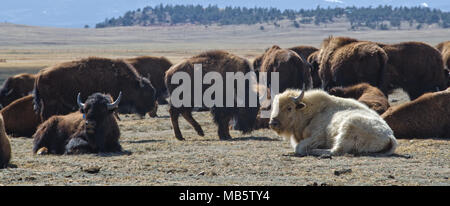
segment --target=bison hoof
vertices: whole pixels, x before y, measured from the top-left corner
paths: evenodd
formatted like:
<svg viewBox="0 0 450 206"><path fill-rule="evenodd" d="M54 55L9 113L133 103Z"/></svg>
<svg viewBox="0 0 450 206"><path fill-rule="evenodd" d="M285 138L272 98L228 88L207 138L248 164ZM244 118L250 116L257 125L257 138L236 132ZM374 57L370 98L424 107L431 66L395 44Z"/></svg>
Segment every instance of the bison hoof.
<svg viewBox="0 0 450 206"><path fill-rule="evenodd" d="M204 137L205 135L203 131L201 130L197 132L199 136L200 136Z"/></svg>
<svg viewBox="0 0 450 206"><path fill-rule="evenodd" d="M43 147L39 149L36 153L38 155L44 155L48 154L48 149L45 147Z"/></svg>
<svg viewBox="0 0 450 206"><path fill-rule="evenodd" d="M230 136L220 136L219 139L222 140L230 140L233 138Z"/></svg>
<svg viewBox="0 0 450 206"><path fill-rule="evenodd" d="M177 137L176 135L176 139L180 141L184 141L185 139L182 137Z"/></svg>

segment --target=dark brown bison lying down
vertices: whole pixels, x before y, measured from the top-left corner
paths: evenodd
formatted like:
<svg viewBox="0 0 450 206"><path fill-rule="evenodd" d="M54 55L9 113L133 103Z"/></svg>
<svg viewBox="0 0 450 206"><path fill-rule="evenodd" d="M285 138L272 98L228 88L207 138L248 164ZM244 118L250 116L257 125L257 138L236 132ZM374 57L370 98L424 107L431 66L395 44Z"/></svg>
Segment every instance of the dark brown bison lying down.
<svg viewBox="0 0 450 206"><path fill-rule="evenodd" d="M223 80L223 87L224 89L222 98L223 107L209 106L203 104L203 108L209 109L213 116L214 121L218 126L218 135L221 140L231 139L229 132L229 122L233 117L236 124L236 128L245 133L252 131L258 110L258 104L255 108L250 106L247 101L244 107L237 107L235 97L232 107L225 107L226 98L231 98L226 95L225 89L227 85L225 79L227 71L233 74L240 72L246 74L253 71L248 61L242 58L224 51L208 51L183 61L173 66L166 72L165 81L169 92L171 96L171 105L169 111L175 135L178 140L184 140L180 131L178 121L180 114L191 124L200 136L204 136L204 132L199 124L192 116L194 101L192 97L189 105L174 106L173 97L174 99L174 90L178 87L189 87L193 98L194 94L194 64L201 64L203 76L209 72L217 72ZM187 74L191 79L191 85L172 83L172 78L177 74ZM211 84L201 84L203 92L211 86ZM250 86L247 81L245 85L245 91L249 91ZM245 99L248 100L249 93L245 92ZM244 82L244 79L239 79L235 82ZM236 92L237 88L233 88L232 92ZM216 95L215 99L220 98Z"/></svg>
<svg viewBox="0 0 450 206"><path fill-rule="evenodd" d="M365 104L370 108L374 110L379 114L384 113L389 107L389 103L388 99L378 88L374 87L369 84L365 83L361 83L356 85L347 87L335 87L330 89L328 93L335 96L346 98L352 98L357 100Z"/></svg>
<svg viewBox="0 0 450 206"><path fill-rule="evenodd" d="M379 44L386 52L388 56L388 61L387 74L384 78L389 91L397 88L401 88L407 92L411 100L413 100L427 92L439 91L447 88L447 80L443 68L443 61L440 52L436 49L424 43L418 42L405 42L391 45L383 44Z"/></svg>
<svg viewBox="0 0 450 206"><path fill-rule="evenodd" d="M155 109L148 114L152 117L157 116L157 105L159 104L166 104L168 103L165 98L168 96L166 87L164 81L165 72L173 65L167 58L163 57L143 56L138 57L126 59L126 61L132 65L138 72L141 76L145 77L150 80L156 91L155 96L157 100L157 104L155 103Z"/></svg>
<svg viewBox="0 0 450 206"><path fill-rule="evenodd" d="M3 118L1 114L0 116L0 168L6 168L11 158L11 147L8 136L7 136L5 131Z"/></svg>
<svg viewBox="0 0 450 206"><path fill-rule="evenodd" d="M312 80L310 71L311 69L309 65L306 60L301 57L296 53L290 50L283 49L276 45L275 45L270 48L263 54L262 63L260 68L260 72L267 72L267 82L269 86L271 83L271 77L270 73L275 72L279 72L279 92L282 92L289 88L301 88L305 84L307 89L312 88Z"/></svg>
<svg viewBox="0 0 450 206"><path fill-rule="evenodd" d="M319 75L322 82L322 88L327 91L333 87L340 86L349 86L360 83L365 82L378 87L384 92L385 92L380 86L388 58L386 52L376 44L371 42L361 42L355 39L344 37L329 37L322 42L321 49L318 56L319 64Z"/></svg>
<svg viewBox="0 0 450 206"><path fill-rule="evenodd" d="M389 108L386 112L381 115L386 122L387 122L394 132L394 135L398 138L431 138L435 137L450 138L450 87L447 90L443 91L425 94L414 100L406 103Z"/></svg>
<svg viewBox="0 0 450 206"><path fill-rule="evenodd" d="M318 56L320 51L319 50L310 54L307 58L307 62L310 64L311 68L311 73L313 84L313 88L319 88L322 86L322 82L319 75L319 63Z"/></svg>
<svg viewBox="0 0 450 206"><path fill-rule="evenodd" d="M70 113L77 110L76 96L80 91L82 95L92 94L96 92L107 93L116 98L120 91L125 92L118 109L119 113L136 113L142 116L154 108L155 98L154 96L155 92L154 88L148 79L140 76L133 66L122 60L115 60L104 58L91 57L85 59L59 64L55 66L44 69L39 72L35 82L34 97L34 107L44 121L54 115L61 115Z"/></svg>
<svg viewBox="0 0 450 206"><path fill-rule="evenodd" d="M95 93L88 97L85 103L82 103L79 93L77 100L80 110L63 116L53 116L41 124L36 132L33 136L34 140L33 153L44 151L53 154L70 154L93 153L118 152L122 151L122 147L119 143L120 131L113 113L118 106L122 96L121 93L115 102L111 103L111 96L99 93Z"/></svg>
<svg viewBox="0 0 450 206"><path fill-rule="evenodd" d="M41 123L40 118L33 110L33 99L32 94L18 99L14 101L10 104L1 110L0 112L3 116L5 125L6 133L14 137L31 137L34 133L39 124Z"/></svg>
<svg viewBox="0 0 450 206"><path fill-rule="evenodd" d="M35 75L33 74L22 73L8 78L0 89L0 108L6 107L8 105L15 100L27 95L31 93L34 87Z"/></svg>

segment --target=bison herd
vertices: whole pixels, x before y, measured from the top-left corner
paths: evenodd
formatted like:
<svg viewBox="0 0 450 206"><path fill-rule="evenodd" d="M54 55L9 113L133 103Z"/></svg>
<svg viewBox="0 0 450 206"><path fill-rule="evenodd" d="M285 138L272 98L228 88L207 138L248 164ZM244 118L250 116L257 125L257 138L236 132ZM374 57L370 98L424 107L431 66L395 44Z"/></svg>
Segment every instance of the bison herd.
<svg viewBox="0 0 450 206"><path fill-rule="evenodd" d="M190 123L199 136L205 136L201 126L192 116L192 111L209 109L218 128L218 137L222 140L231 139L230 128L248 133L255 129L270 128L278 134L291 140L295 152L300 155L341 155L347 153L373 153L385 155L392 154L397 146L396 138L450 138L450 41L440 43L435 47L419 42L405 42L394 44L387 44L344 37L330 37L323 40L320 48L301 46L284 49L274 44L251 63L246 59L222 50L208 51L174 64L165 58L148 56L126 59L113 59L93 57L58 64L44 69L35 74L19 74L6 79L0 91L0 168L6 167L11 157L11 148L8 136L15 137L20 136L33 137L33 154L68 154L118 152L122 151L117 113L135 113L142 117L148 113L150 117L156 117L158 104L169 104L170 117L176 139L184 141L178 122L180 115ZM273 94L273 105L264 108L259 101L256 107L247 103L239 107L235 101L231 107L220 107L203 104L199 107L192 102L191 106L176 106L167 99L180 84L174 84L173 77L182 71L193 78L196 64L202 64L202 73L215 72L224 78L227 73L270 73L279 72L279 95ZM410 102L390 107L387 96L396 88L402 88L410 97ZM245 82L246 98L252 88L265 89L270 96L271 88ZM263 118L259 113L264 110L271 110L271 118ZM204 92L212 85L203 82L200 89ZM224 90L222 99L224 104L229 98ZM270 74L266 84L271 85ZM195 81L188 85L194 87Z"/></svg>

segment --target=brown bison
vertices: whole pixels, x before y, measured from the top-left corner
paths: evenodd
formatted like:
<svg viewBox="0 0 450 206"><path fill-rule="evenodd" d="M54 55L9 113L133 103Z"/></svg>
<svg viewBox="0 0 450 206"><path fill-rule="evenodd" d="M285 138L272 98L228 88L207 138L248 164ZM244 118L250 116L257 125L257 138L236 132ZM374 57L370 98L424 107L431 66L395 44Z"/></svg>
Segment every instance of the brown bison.
<svg viewBox="0 0 450 206"><path fill-rule="evenodd" d="M167 101L165 99L167 96L167 89L165 85L164 80L165 72L173 65L167 58L163 57L143 56L138 57L126 59L126 61L132 65L137 71L141 76L145 77L150 80L156 91L155 96L157 103L155 103L155 109L148 114L152 117L157 116L156 111L157 113L157 104L167 104Z"/></svg>
<svg viewBox="0 0 450 206"><path fill-rule="evenodd" d="M447 42L443 42L437 45L436 47L441 53L443 59L445 70L444 68L445 75L447 79L448 83L448 86L450 86L450 41L445 41Z"/></svg>
<svg viewBox="0 0 450 206"><path fill-rule="evenodd" d="M329 94L340 97L347 98L352 98L357 100L365 104L370 108L374 110L379 114L384 113L389 107L389 103L388 99L378 88L374 87L369 84L365 83L361 83L356 85L347 87L335 87L329 90Z"/></svg>
<svg viewBox="0 0 450 206"><path fill-rule="evenodd" d="M0 115L0 168L6 168L11 158L11 147L9 139L5 131L4 123L2 115Z"/></svg>
<svg viewBox="0 0 450 206"><path fill-rule="evenodd" d="M382 83L388 57L385 51L376 44L371 42L361 42L355 39L344 37L329 37L322 42L320 53L318 54L319 66L319 75L322 82L322 88L328 91L330 88L338 86L350 86L359 83L365 82L378 87L384 92L383 87L379 87Z"/></svg>
<svg viewBox="0 0 450 206"><path fill-rule="evenodd" d="M312 53L307 57L307 61L310 65L311 69L311 73L313 84L313 88L319 88L322 86L322 82L319 75L319 65L318 56L320 51L319 50Z"/></svg>
<svg viewBox="0 0 450 206"><path fill-rule="evenodd" d="M290 50L283 49L276 45L274 45L265 52L263 56L260 72L267 72L267 82L269 86L271 83L271 77L270 73L275 72L279 72L279 92L282 92L289 88L302 88L303 84L305 84L307 89L312 88L312 80L310 71L311 69L309 65L306 60L301 57L296 53Z"/></svg>
<svg viewBox="0 0 450 206"><path fill-rule="evenodd" d="M386 112L381 115L385 121L389 124L397 138L431 138L435 137L450 138L450 87L447 90L433 93L427 93L412 101L389 108Z"/></svg>
<svg viewBox="0 0 450 206"><path fill-rule="evenodd" d="M447 42L442 42L437 45L436 48L441 52L444 64L447 69L450 69L450 41L445 41Z"/></svg>
<svg viewBox="0 0 450 206"><path fill-rule="evenodd" d="M120 131L117 122L113 113L117 108L122 97L121 92L116 101L111 103L110 96L99 93L95 93L88 97L85 103L82 103L79 93L77 97L77 103L81 111L74 112L67 115L59 115L53 116L39 126L36 132L33 136L34 140L33 153L36 153L44 148L46 152L53 154L70 154L93 153L118 152L122 151L122 147L119 143Z"/></svg>
<svg viewBox="0 0 450 206"><path fill-rule="evenodd" d="M178 120L180 114L191 124L200 136L204 136L204 132L199 124L192 116L194 102L194 98L188 99L190 105L174 105L173 99L175 95L174 90L178 88L186 88L190 91L192 95L187 95L182 93L183 97L191 97L195 95L194 90L194 64L201 64L202 74L204 76L208 73L213 73L218 74L223 81L221 85L224 90L221 97L217 96L218 94L214 93L215 97L217 103L222 103L222 106L212 105L214 106L203 104L202 108L210 110L213 116L215 122L218 126L218 135L221 140L231 139L229 132L229 122L233 117L236 125L235 128L245 133L252 131L258 110L258 105L254 108L248 103L250 92L250 84L243 79L238 78L233 82L241 83L245 82L245 105L242 107L238 107L236 98L230 107L226 107L227 98L230 98L225 90L227 86L226 79L226 73L231 74L235 74L240 73L246 75L253 71L248 61L242 58L224 51L216 50L214 51L208 51L183 61L173 66L166 72L165 81L167 87L171 98L169 111L175 135L178 140L184 140L179 127ZM173 77L178 74L188 75L191 80L190 85L184 85L184 79L182 85L173 82ZM201 88L204 93L212 85L202 83ZM234 95L236 96L237 88L233 88ZM220 102L216 99L221 99L224 101Z"/></svg>
<svg viewBox="0 0 450 206"><path fill-rule="evenodd" d="M318 51L318 49L314 47L310 46L298 46L294 47L288 48L288 50L291 50L295 52L301 57L304 59L306 59L313 53L317 51Z"/></svg>
<svg viewBox="0 0 450 206"><path fill-rule="evenodd" d="M44 122L53 115L61 115L70 113L77 110L76 94L80 92L84 95L91 94L97 92L107 93L117 97L119 91L123 91L125 95L118 108L119 113L136 113L142 116L154 108L155 98L155 90L148 79L140 76L133 66L122 60L114 60L105 58L92 57L84 59L60 64L44 69L39 72L35 82L34 95L34 107Z"/></svg>
<svg viewBox="0 0 450 206"><path fill-rule="evenodd" d="M386 44L377 44L388 54L387 69L386 76L383 78L388 91L392 91L393 89L400 88L407 92L411 100L413 100L425 93L430 92L443 90L447 88L447 81L443 69L443 62L442 57L438 50L424 43L418 42L404 42L390 45Z"/></svg>
<svg viewBox="0 0 450 206"><path fill-rule="evenodd" d="M31 137L34 133L39 124L41 123L39 115L36 114L33 109L33 99L32 95L29 95L16 100L1 110L0 111L2 115L4 120L5 125L6 133L14 137Z"/></svg>
<svg viewBox="0 0 450 206"><path fill-rule="evenodd" d="M32 74L22 73L8 78L0 89L0 106L1 108L5 107L15 100L20 98L26 96L31 93L34 87L34 83L36 76L37 75Z"/></svg>

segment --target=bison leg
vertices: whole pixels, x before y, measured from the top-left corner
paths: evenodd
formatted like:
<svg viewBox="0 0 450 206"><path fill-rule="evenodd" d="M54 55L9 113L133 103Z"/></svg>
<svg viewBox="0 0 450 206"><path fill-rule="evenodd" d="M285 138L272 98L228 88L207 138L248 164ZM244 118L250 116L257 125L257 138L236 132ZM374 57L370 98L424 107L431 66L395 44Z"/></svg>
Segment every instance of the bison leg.
<svg viewBox="0 0 450 206"><path fill-rule="evenodd" d="M198 135L203 136L204 136L204 133L200 125L192 116L192 112L188 110L186 110L182 112L182 116L193 126L196 131Z"/></svg>
<svg viewBox="0 0 450 206"><path fill-rule="evenodd" d="M219 126L218 133L220 140L227 140L232 139L232 138L229 132L229 128L228 125L231 118L226 118L224 119L219 121L218 126Z"/></svg>
<svg viewBox="0 0 450 206"><path fill-rule="evenodd" d="M175 135L175 137L179 140L184 140L184 138L182 136L179 126L178 120L180 113L179 109L171 106L169 109L169 111L173 128Z"/></svg>
<svg viewBox="0 0 450 206"><path fill-rule="evenodd" d="M154 118L157 117L158 102L159 101L155 101L155 104L152 110L148 113L150 117Z"/></svg>

